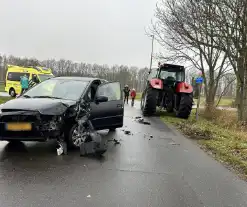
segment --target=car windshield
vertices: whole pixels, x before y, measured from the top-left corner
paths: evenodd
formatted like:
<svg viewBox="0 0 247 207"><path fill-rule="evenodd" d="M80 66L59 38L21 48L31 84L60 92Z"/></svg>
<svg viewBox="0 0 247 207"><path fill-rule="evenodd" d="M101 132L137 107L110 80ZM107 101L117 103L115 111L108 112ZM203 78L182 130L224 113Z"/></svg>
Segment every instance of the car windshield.
<svg viewBox="0 0 247 207"><path fill-rule="evenodd" d="M29 90L25 93L24 93L23 97L36 98L43 98L41 97L48 98L64 99L71 100L78 100L85 89L88 83L88 82L76 80L58 79L52 79L42 82Z"/></svg>
<svg viewBox="0 0 247 207"><path fill-rule="evenodd" d="M45 81L46 80L54 77L54 75L49 75L39 74L38 76L41 82Z"/></svg>

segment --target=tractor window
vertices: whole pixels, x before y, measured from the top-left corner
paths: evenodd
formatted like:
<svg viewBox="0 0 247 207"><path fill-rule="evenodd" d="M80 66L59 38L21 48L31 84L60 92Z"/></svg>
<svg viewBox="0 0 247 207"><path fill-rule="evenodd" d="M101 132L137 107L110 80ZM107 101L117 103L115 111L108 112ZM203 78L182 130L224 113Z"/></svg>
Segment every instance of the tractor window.
<svg viewBox="0 0 247 207"><path fill-rule="evenodd" d="M156 78L157 77L158 69L152 69L148 77L148 79Z"/></svg>
<svg viewBox="0 0 247 207"><path fill-rule="evenodd" d="M162 79L167 79L168 77L172 77L177 81L184 81L184 72L180 72L179 70L179 72L175 72L161 71L159 77Z"/></svg>

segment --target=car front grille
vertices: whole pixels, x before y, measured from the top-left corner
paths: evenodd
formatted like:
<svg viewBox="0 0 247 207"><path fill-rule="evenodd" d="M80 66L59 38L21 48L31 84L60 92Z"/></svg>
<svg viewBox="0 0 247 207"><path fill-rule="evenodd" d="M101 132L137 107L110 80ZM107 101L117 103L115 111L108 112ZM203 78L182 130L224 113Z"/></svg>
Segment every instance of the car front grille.
<svg viewBox="0 0 247 207"><path fill-rule="evenodd" d="M18 137L24 137L26 138L31 137L40 136L40 132L37 131L35 127L35 126L38 122L38 118L36 112L35 114L31 114L28 112L22 112L22 114L19 113L21 112L16 112L10 111L12 112L7 111L9 112L3 112L0 116L0 136L5 137L9 137L13 138ZM32 130L30 131L7 131L6 128L6 124L9 123L14 123L12 122L20 123L24 122L31 123L32 125Z"/></svg>
<svg viewBox="0 0 247 207"><path fill-rule="evenodd" d="M30 122L32 123L37 121L37 117L34 115L4 115L0 117L0 122Z"/></svg>

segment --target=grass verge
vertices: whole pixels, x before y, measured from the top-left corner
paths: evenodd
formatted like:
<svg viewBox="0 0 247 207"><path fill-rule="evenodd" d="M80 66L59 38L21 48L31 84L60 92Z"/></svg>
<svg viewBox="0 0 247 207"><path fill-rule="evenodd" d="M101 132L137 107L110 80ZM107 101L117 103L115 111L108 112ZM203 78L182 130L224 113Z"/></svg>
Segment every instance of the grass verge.
<svg viewBox="0 0 247 207"><path fill-rule="evenodd" d="M224 110L214 110L214 116L205 115L202 110L200 113L199 121L196 122L195 117L195 111L193 111L191 117L187 120L182 120L168 114L163 111L161 115L161 119L165 122L173 125L186 136L197 141L201 146L201 148L208 152L212 155L218 160L222 162L230 168L235 170L241 177L247 180L247 132L246 128L236 124L236 112L232 112Z"/></svg>
<svg viewBox="0 0 247 207"><path fill-rule="evenodd" d="M136 96L136 100L141 100L142 93L137 93Z"/></svg>
<svg viewBox="0 0 247 207"><path fill-rule="evenodd" d="M10 100L14 98L10 97L1 97L0 95L0 104L6 103L5 102Z"/></svg>
<svg viewBox="0 0 247 207"><path fill-rule="evenodd" d="M231 107L233 106L234 98L228 97L222 97L218 105L218 106L223 107ZM200 106L204 106L205 104L205 97L201 97L200 102ZM136 99L136 100L140 100L142 95L142 94L140 91L138 94L137 92ZM196 104L197 103L197 99L194 99L194 103ZM216 101L217 103L217 99L216 97Z"/></svg>
<svg viewBox="0 0 247 207"><path fill-rule="evenodd" d="M233 105L233 103L235 99L230 97L222 97L218 105L218 106L223 107L232 107ZM204 106L206 102L205 97L201 97L200 100L200 106ZM215 102L216 104L218 100L218 99L216 97ZM197 103L197 99L194 99L195 104Z"/></svg>
<svg viewBox="0 0 247 207"><path fill-rule="evenodd" d="M5 90L4 84L0 83L0 92L4 92L5 91L4 88Z"/></svg>

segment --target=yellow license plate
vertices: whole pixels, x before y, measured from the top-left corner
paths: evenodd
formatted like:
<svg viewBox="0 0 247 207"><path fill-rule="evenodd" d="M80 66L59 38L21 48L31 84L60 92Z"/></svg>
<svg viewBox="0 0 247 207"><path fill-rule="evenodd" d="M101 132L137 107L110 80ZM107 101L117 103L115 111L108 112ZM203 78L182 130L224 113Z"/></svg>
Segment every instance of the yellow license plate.
<svg viewBox="0 0 247 207"><path fill-rule="evenodd" d="M7 124L6 125L6 129L9 131L31 131L32 127L31 123L9 123Z"/></svg>

